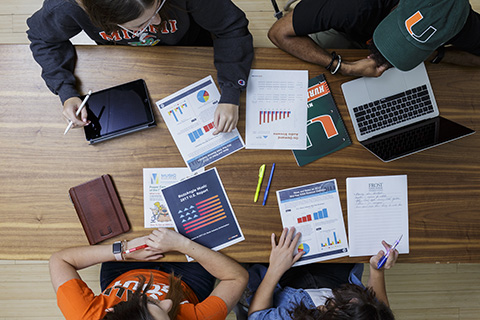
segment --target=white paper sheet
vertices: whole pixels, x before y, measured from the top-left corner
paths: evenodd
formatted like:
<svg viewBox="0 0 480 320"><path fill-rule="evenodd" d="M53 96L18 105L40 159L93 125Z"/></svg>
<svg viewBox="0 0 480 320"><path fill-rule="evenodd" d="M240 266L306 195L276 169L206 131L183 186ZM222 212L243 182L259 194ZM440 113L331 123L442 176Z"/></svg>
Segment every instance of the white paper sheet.
<svg viewBox="0 0 480 320"><path fill-rule="evenodd" d="M294 266L307 264L341 257L348 256L348 246L342 211L336 181L336 179L321 182L277 191L277 198L282 220L283 227L295 227L296 231L302 233L295 253L302 249L305 253L299 261Z"/></svg>
<svg viewBox="0 0 480 320"><path fill-rule="evenodd" d="M237 129L234 129L232 132L213 135L215 129L213 124L214 120L214 113L218 105L220 99L220 95L212 77L209 76L161 100L156 102L158 108L185 162L191 171L196 171L241 149L244 147L244 143Z"/></svg>
<svg viewBox="0 0 480 320"><path fill-rule="evenodd" d="M246 148L257 149L285 149L306 150L306 143L307 102L308 70L264 70L252 69L249 76L246 97Z"/></svg>
<svg viewBox="0 0 480 320"><path fill-rule="evenodd" d="M187 168L143 168L144 198L144 227L147 228L170 227L174 227L174 224L167 209L165 200L161 192L161 189L181 181L183 179L194 174ZM204 172L203 168L197 172Z"/></svg>
<svg viewBox="0 0 480 320"><path fill-rule="evenodd" d="M350 256L369 256L377 254L381 250L386 250L380 242L383 240L392 245L403 234L403 238L397 247L398 253L409 253L408 199L407 175L398 175L396 176L385 176L369 177L347 178L347 194L348 224L350 251Z"/></svg>

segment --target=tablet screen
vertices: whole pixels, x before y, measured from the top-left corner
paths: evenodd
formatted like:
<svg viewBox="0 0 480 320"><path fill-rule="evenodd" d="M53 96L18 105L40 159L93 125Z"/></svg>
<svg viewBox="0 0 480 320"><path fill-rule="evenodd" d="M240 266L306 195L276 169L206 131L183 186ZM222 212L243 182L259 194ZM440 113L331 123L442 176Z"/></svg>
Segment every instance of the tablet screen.
<svg viewBox="0 0 480 320"><path fill-rule="evenodd" d="M87 102L88 118L91 122L90 126L85 127L85 133L87 140L91 141L101 138L105 138L110 135L116 136L130 131L134 131L141 126L147 126L155 122L145 82L141 79L124 84L93 93L91 95Z"/></svg>

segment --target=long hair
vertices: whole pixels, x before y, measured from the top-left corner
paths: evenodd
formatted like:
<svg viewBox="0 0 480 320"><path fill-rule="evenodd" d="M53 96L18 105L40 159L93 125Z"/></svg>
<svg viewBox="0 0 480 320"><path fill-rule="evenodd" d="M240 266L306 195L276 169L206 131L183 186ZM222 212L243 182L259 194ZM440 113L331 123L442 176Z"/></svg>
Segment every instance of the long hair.
<svg viewBox="0 0 480 320"><path fill-rule="evenodd" d="M123 301L114 306L112 312L108 312L103 319L108 320L154 320L154 319L149 312L147 307L148 297L146 293L153 284L153 277L152 274L146 286L145 284L146 280L144 276L138 276L139 283L137 288L131 297L129 297L128 301ZM172 299L173 305L168 314L170 319L175 319L179 311L180 304L184 299L184 293L183 293L181 277L176 277L172 272L169 276L169 289L165 299Z"/></svg>
<svg viewBox="0 0 480 320"><path fill-rule="evenodd" d="M337 289L332 290L333 294L333 298L328 298L323 309L309 309L302 303L289 311L291 317L295 320L331 320L335 319L342 320L394 320L394 316L389 307L375 298L375 293L370 289L365 289L353 284L346 284Z"/></svg>
<svg viewBox="0 0 480 320"><path fill-rule="evenodd" d="M79 0L81 7L85 10L93 24L108 33L110 33L119 29L118 25L120 25L136 19L143 14L145 10L157 4L158 0ZM167 0L159 13L162 21L168 20L167 13L169 9L169 1Z"/></svg>

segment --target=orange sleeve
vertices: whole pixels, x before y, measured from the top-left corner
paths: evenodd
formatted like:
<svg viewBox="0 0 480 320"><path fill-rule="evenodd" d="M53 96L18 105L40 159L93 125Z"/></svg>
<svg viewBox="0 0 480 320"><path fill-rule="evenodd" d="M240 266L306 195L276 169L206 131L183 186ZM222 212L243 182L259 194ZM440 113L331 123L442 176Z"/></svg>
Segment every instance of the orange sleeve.
<svg viewBox="0 0 480 320"><path fill-rule="evenodd" d="M196 304L187 304L181 305L179 314L177 318L182 320L185 319L214 320L224 320L228 314L228 310L226 305L224 301L220 298L216 296L210 296L200 303Z"/></svg>
<svg viewBox="0 0 480 320"><path fill-rule="evenodd" d="M104 312L102 308L103 304L97 302L97 307L92 307L95 305L94 300L98 300L99 297L96 297L92 290L88 287L86 283L79 279L73 279L66 282L59 287L57 291L57 304L65 318L65 319L69 320L84 319L87 313L90 315L95 315L97 319L102 317Z"/></svg>

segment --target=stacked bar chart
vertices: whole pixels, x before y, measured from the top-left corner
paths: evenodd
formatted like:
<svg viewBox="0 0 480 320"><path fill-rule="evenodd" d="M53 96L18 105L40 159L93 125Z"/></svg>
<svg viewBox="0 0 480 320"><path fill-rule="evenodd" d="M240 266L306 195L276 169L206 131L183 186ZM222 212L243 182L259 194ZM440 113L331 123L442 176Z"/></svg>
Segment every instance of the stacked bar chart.
<svg viewBox="0 0 480 320"><path fill-rule="evenodd" d="M323 209L317 212L313 213L314 219L314 220L325 219L323 218L328 218L328 213L326 208Z"/></svg>
<svg viewBox="0 0 480 320"><path fill-rule="evenodd" d="M289 118L291 114L291 111L259 111L259 124L261 125L266 123L270 123L281 120Z"/></svg>
<svg viewBox="0 0 480 320"><path fill-rule="evenodd" d="M195 130L187 134L191 142L193 143L206 133L213 129L214 127L214 123L212 122L206 125L201 128Z"/></svg>
<svg viewBox="0 0 480 320"><path fill-rule="evenodd" d="M174 118L176 122L179 122L184 114L186 112L184 112L187 107L187 105L188 104L184 103L180 105L179 105L168 112L168 115Z"/></svg>
<svg viewBox="0 0 480 320"><path fill-rule="evenodd" d="M328 212L326 208L323 209L318 211L311 214L310 214L303 216L297 218L297 222L300 223L298 224L308 222L314 220L318 220L328 218Z"/></svg>

